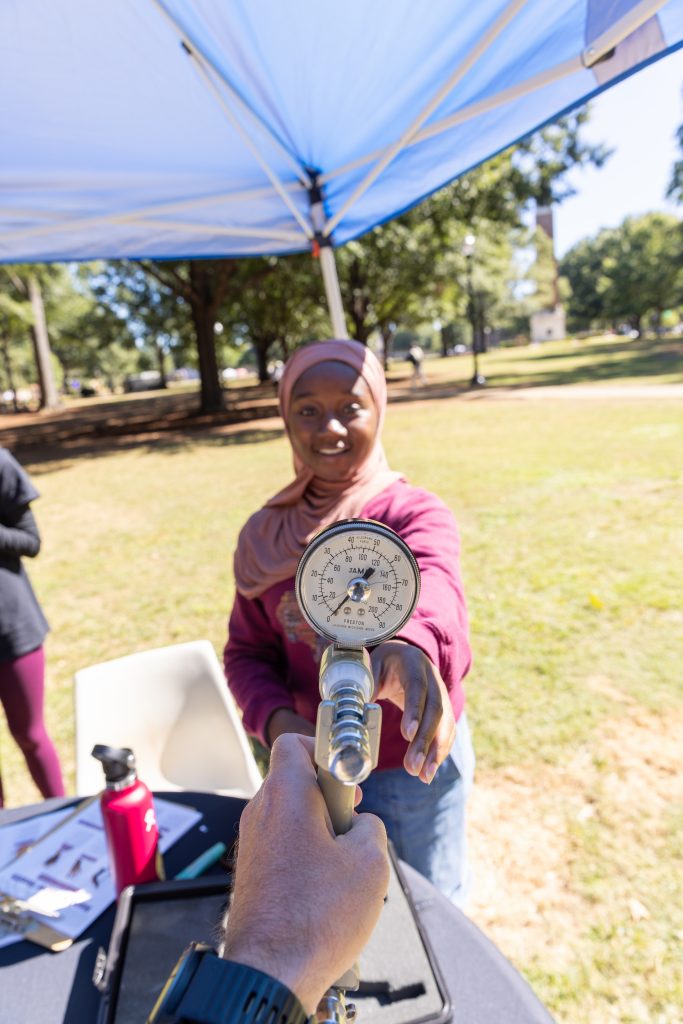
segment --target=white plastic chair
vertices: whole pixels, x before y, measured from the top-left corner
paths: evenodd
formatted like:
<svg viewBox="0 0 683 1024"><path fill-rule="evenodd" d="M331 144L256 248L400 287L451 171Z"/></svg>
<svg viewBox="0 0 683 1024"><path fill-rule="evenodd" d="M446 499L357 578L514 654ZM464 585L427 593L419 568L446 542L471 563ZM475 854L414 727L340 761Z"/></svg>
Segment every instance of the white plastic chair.
<svg viewBox="0 0 683 1024"><path fill-rule="evenodd" d="M212 645L203 640L146 651L82 669L75 673L76 781L78 795L94 794L104 786L101 766L90 754L96 742L134 750L140 778L152 789L209 791L249 799L263 781Z"/></svg>

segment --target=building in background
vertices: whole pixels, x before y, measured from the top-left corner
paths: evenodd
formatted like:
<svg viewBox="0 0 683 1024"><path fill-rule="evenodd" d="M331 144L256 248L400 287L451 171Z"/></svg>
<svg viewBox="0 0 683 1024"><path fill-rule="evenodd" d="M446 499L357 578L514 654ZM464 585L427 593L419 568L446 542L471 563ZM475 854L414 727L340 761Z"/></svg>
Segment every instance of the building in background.
<svg viewBox="0 0 683 1024"><path fill-rule="evenodd" d="M538 343L544 341L561 340L566 337L566 322L565 311L561 303L559 293L557 264L554 251L554 239L553 212L551 207L538 207L536 213L536 224L548 237L551 243L554 274L552 289L552 306L533 313L530 318L530 330L532 343Z"/></svg>

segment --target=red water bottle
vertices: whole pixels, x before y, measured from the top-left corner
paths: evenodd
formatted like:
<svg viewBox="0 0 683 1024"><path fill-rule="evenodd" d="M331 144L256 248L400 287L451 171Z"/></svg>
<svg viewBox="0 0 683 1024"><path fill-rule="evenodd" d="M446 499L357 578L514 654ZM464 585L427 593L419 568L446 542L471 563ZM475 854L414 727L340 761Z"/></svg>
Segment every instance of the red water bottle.
<svg viewBox="0 0 683 1024"><path fill-rule="evenodd" d="M164 877L158 846L159 835L152 795L149 789L137 776L134 754L130 749L96 745L91 754L103 764L106 786L101 796L101 807L117 897L126 886L158 880Z"/></svg>

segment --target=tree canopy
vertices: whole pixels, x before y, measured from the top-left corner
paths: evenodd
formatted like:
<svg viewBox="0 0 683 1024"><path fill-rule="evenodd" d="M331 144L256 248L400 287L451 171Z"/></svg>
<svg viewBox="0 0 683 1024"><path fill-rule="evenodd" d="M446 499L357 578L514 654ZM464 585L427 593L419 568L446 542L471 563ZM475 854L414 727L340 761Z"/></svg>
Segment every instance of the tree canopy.
<svg viewBox="0 0 683 1024"><path fill-rule="evenodd" d="M570 325L577 329L626 323L640 332L644 318L651 316L656 327L660 323L663 310L683 303L683 224L674 216L661 213L651 213L640 217L627 217L618 228L601 230L594 238L584 239L572 248L561 262L561 273L568 279L571 291L568 307Z"/></svg>

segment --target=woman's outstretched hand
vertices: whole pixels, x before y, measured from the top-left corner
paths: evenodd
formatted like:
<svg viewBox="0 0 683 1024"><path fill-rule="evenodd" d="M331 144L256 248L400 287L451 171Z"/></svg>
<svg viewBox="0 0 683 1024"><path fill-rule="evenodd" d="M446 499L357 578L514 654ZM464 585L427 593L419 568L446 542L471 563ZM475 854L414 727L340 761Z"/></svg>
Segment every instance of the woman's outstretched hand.
<svg viewBox="0 0 683 1024"><path fill-rule="evenodd" d="M422 650L402 640L389 640L372 651L371 658L375 680L375 699L389 700L403 711L401 726L402 735L410 743L404 759L404 767L411 774L419 777L425 783L431 782L437 769L449 753L456 735L456 723L446 688L438 670Z"/></svg>

